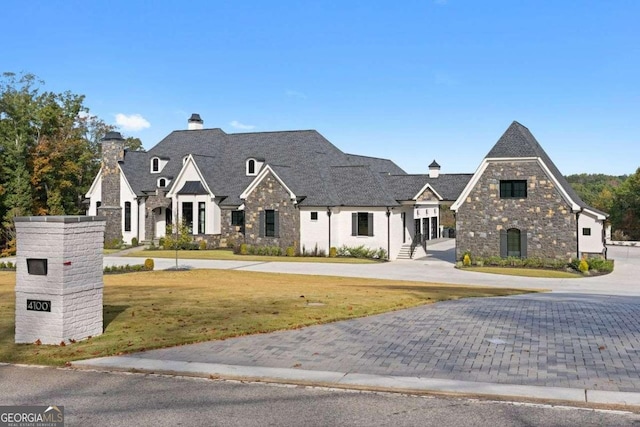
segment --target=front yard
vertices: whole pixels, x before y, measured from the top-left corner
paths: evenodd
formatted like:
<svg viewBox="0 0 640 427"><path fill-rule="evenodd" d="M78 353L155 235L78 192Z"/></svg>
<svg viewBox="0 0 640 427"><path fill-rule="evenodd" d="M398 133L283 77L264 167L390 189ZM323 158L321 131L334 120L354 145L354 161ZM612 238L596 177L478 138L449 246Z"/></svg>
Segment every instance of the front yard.
<svg viewBox="0 0 640 427"><path fill-rule="evenodd" d="M74 360L113 355L203 341L222 339L241 335L267 332L369 315L450 299L520 294L528 292L523 290L473 287L416 282L219 270L193 270L189 271L160 271L104 276L104 319L105 333L101 336L75 343L66 342L64 346L49 346L29 344L14 345L15 272L0 272L0 362L58 365Z"/></svg>

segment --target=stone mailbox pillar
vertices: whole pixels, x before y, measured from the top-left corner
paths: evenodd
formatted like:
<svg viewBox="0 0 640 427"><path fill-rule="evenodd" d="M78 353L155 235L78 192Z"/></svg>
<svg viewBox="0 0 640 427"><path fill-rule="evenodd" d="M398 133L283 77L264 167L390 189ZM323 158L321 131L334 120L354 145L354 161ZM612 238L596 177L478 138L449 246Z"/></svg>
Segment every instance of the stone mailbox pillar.
<svg viewBox="0 0 640 427"><path fill-rule="evenodd" d="M88 337L101 335L103 330L103 243L106 218L87 216L35 216L15 218L17 247L16 260L16 312L15 343L32 343L38 340L44 344L59 344L63 341L80 340Z"/></svg>

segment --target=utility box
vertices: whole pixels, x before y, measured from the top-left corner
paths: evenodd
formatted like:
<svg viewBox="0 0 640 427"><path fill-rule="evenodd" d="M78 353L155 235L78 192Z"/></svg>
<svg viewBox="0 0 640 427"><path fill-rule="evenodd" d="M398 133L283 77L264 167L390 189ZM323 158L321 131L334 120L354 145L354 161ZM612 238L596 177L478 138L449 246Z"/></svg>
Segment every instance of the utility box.
<svg viewBox="0 0 640 427"><path fill-rule="evenodd" d="M63 341L78 340L103 334L103 254L105 218L92 216L32 216L34 217L15 217L17 247L16 260L16 287L15 342L51 344L58 345Z"/></svg>

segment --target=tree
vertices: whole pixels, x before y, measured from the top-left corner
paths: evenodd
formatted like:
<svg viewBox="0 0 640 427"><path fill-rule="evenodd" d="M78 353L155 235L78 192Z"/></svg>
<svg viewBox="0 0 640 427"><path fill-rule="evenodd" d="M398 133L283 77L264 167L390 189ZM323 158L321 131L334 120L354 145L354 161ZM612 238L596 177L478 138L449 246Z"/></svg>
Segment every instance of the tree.
<svg viewBox="0 0 640 427"><path fill-rule="evenodd" d="M130 151L143 151L144 149L142 142L139 138L130 137L126 137L124 143L125 149L129 150Z"/></svg>
<svg viewBox="0 0 640 427"><path fill-rule="evenodd" d="M10 239L13 217L18 215L79 214L84 212L82 200L100 166L100 138L114 127L91 115L84 105L84 96L69 92L57 93L40 90L44 83L31 74L3 73L0 82L0 213L5 231L5 241Z"/></svg>
<svg viewBox="0 0 640 427"><path fill-rule="evenodd" d="M624 182L615 193L611 211L611 222L613 230L621 230L633 240L640 240L640 168L638 168L635 173L630 176Z"/></svg>

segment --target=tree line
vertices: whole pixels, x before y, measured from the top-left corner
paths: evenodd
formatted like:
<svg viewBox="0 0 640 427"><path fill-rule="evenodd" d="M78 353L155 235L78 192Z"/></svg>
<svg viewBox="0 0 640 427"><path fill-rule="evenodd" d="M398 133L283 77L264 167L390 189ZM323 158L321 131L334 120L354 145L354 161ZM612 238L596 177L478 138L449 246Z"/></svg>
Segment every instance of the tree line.
<svg viewBox="0 0 640 427"><path fill-rule="evenodd" d="M0 219L2 226L0 237L0 246L10 253L15 245L13 217L31 215L76 215L85 213L84 197L99 169L101 152L100 139L109 131L116 129L92 113L84 104L85 97L68 91L57 93L43 89L44 83L33 74L4 72L0 80ZM142 149L141 141L136 138L127 138L129 149Z"/></svg>
<svg viewBox="0 0 640 427"><path fill-rule="evenodd" d="M640 240L640 167L634 174L618 176L599 174L574 174L566 177L568 181L583 200L589 205L610 215L609 220L611 224L614 240Z"/></svg>

